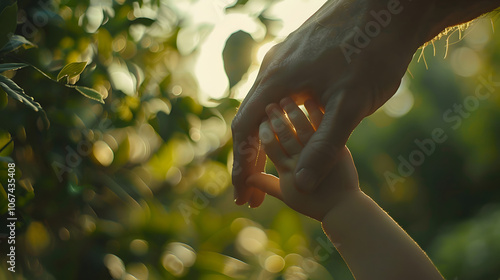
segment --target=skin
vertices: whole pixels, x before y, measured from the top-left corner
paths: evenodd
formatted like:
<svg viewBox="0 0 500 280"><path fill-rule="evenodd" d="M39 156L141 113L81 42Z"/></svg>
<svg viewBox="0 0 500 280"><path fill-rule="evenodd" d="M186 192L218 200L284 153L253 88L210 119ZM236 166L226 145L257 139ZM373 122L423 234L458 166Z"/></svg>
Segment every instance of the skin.
<svg viewBox="0 0 500 280"><path fill-rule="evenodd" d="M287 98L281 103L288 116L288 119L281 107L276 104L267 105L266 112L269 118L260 124L259 135L265 151L274 164L279 174L279 178L263 173L250 175L246 183L281 200L294 210L322 222L322 228L347 263L355 278L359 280L368 279L419 279L444 279L424 252L398 224L370 198L359 189L358 175L349 150L345 146L339 153L338 160L323 182L313 191L307 194L300 193L294 186L294 171L304 147L314 135L314 127L318 127L322 117L322 113L317 104L309 102L307 107L313 126L291 99Z"/></svg>
<svg viewBox="0 0 500 280"><path fill-rule="evenodd" d="M269 158L274 162L281 179L265 173L255 174L249 177L247 183L285 202L289 207L314 219L321 221L331 208L343 199L346 194L355 191L360 192L357 181L358 175L349 151L345 145L339 158L325 181L336 182L335 187L324 186L311 193L303 194L294 187L294 171L304 147L314 134L314 127L319 127L323 117L323 113L316 102L312 101L306 102L306 107L310 115L312 124L292 99L286 97L281 104L283 104L283 109L275 103L270 105L265 109L270 119L260 124L259 135L265 151ZM289 117L284 116L284 109Z"/></svg>
<svg viewBox="0 0 500 280"><path fill-rule="evenodd" d="M266 114L265 109L269 104L278 103L283 97L290 97L300 104L306 96L316 101L325 112L323 121L302 152L295 170L295 186L303 193L312 192L340 159L349 136L362 119L377 110L395 93L416 50L448 27L469 21L500 6L500 0L422 0L416 1L398 0L330 0L299 28L288 36L285 41L272 48L265 57L255 83L240 107L232 123L234 161L232 175L235 188L235 202L239 205L247 203L252 207L257 207L263 202L265 193L246 184L248 176L264 171L265 155L258 142L258 126ZM365 30L374 20L373 13L390 10L391 20L378 30L368 37L368 44L356 44L356 27ZM346 43L357 49L349 48Z"/></svg>

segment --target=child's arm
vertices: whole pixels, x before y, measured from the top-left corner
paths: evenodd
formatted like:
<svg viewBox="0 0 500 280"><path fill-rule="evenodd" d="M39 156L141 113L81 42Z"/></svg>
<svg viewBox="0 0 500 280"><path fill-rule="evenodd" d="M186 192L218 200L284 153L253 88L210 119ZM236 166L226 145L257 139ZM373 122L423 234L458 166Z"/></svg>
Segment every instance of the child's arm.
<svg viewBox="0 0 500 280"><path fill-rule="evenodd" d="M443 279L430 260L422 250L395 221L372 200L359 189L357 172L349 151L346 146L335 164L333 169L314 192L305 194L298 191L294 183L294 172L301 151L314 132L313 126L294 102L289 99L281 102L281 107L273 103L265 109L270 119L261 124L259 134L266 153L273 162L279 174L279 178L266 174L256 174L249 177L247 183L281 200L294 210L322 222L323 229L342 256L357 280L367 279L402 280L413 279L424 280ZM312 124L316 127L320 126L322 113L315 103L305 102ZM287 112L288 120L281 108Z"/></svg>
<svg viewBox="0 0 500 280"><path fill-rule="evenodd" d="M322 220L322 228L348 265L355 278L359 280L368 279L381 279L386 280L390 279L421 280L443 279L443 278L422 249L418 245L392 218L369 197L362 192L353 192L336 205Z"/></svg>

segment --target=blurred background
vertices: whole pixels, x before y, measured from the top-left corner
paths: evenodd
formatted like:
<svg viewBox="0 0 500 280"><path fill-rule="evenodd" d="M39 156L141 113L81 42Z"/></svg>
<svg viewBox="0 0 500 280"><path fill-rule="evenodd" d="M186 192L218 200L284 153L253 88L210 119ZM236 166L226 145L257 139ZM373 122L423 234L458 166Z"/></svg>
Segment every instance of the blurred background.
<svg viewBox="0 0 500 280"><path fill-rule="evenodd" d="M0 208L2 224L7 221L8 162L16 163L16 273L9 272L6 261L8 227L0 228L0 279L353 279L347 267L323 234L319 224L292 211L270 196L261 207L254 209L234 205L230 175L232 160L231 120L254 80L264 55L271 46L281 41L323 4L325 0L104 0L28 0L19 2L2 0L1 36L13 38L9 28L15 31L16 44L0 51L0 63L24 63L30 66L3 71L2 75L23 89L44 110L18 102L10 90L0 89ZM447 279L499 279L500 272L500 50L498 14L479 19L466 30L452 32L439 41L417 52L397 93L386 105L361 123L348 142L357 165L362 189L371 196L420 244ZM75 62L86 62L86 66L59 81L55 78L64 66ZM442 139L426 150L417 144L432 138L438 130ZM81 95L72 84L87 88ZM269 172L276 172L269 162Z"/></svg>

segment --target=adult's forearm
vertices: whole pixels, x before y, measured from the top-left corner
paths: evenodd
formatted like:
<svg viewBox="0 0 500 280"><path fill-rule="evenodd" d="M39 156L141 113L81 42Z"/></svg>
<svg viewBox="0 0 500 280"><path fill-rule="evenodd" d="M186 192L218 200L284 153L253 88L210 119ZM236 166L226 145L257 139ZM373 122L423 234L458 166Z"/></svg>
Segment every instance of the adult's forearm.
<svg viewBox="0 0 500 280"><path fill-rule="evenodd" d="M430 280L443 278L426 255L420 248L395 221L370 198L361 192L354 192L326 215L322 223L323 229L344 259L357 280L372 279L390 280L395 279L417 280L425 279Z"/></svg>
<svg viewBox="0 0 500 280"><path fill-rule="evenodd" d="M296 36L290 36L291 41L300 41L306 38L313 45L327 45L323 49L336 51L337 48L341 48L349 64L357 57L366 56L360 59L361 66L369 64L376 65L380 64L376 57L385 57L388 64L383 68L399 71L404 71L412 56L417 49L449 27L469 21L495 9L500 6L500 0L480 0L476 1L468 0L329 0L298 30Z"/></svg>
<svg viewBox="0 0 500 280"><path fill-rule="evenodd" d="M470 21L486 13L493 11L500 6L500 0L383 0L329 0L325 4L313 17L308 23L315 22L322 26L338 26L346 23L345 29L355 27L348 24L356 21L348 20L353 17L365 18L364 22L367 24L374 19L373 14L378 13L383 10L391 12L391 19L389 25L384 27L384 33L389 33L395 36L393 38L399 41L404 40L412 45L414 44L419 46L432 39L447 28L453 26ZM361 28L366 26L357 26ZM339 30L335 29L335 33Z"/></svg>
<svg viewBox="0 0 500 280"><path fill-rule="evenodd" d="M473 1L469 0L432 0L432 5L434 11L429 19L431 25L429 30L430 32L427 39L430 40L447 28L453 26L468 22L478 17L494 10L500 6L500 0L477 0Z"/></svg>

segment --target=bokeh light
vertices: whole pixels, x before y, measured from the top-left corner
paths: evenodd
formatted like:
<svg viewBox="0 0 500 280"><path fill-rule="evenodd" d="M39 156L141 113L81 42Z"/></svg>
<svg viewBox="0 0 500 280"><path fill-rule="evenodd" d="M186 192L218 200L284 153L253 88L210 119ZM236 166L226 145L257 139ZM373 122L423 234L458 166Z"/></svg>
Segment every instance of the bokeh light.
<svg viewBox="0 0 500 280"><path fill-rule="evenodd" d="M412 93L409 89L409 78L404 78L400 86L392 98L386 102L381 108L386 114L390 116L395 118L402 117L410 111L414 104L414 98Z"/></svg>
<svg viewBox="0 0 500 280"><path fill-rule="evenodd" d="M466 77L470 77L477 74L477 73L481 67L481 62L479 57L477 53L473 50L464 46L453 51L451 55L451 65L455 73L461 76Z"/></svg>

